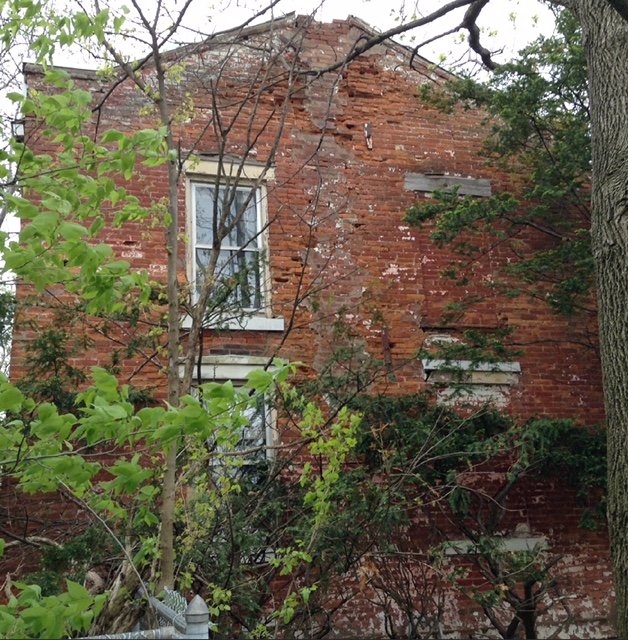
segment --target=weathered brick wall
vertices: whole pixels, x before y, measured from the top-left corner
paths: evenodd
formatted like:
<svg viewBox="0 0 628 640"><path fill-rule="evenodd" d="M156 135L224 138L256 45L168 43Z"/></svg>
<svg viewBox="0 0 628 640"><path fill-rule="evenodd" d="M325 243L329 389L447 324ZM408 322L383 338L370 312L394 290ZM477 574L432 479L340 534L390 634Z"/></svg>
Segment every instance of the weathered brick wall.
<svg viewBox="0 0 628 640"><path fill-rule="evenodd" d="M541 301L499 298L486 284L494 269L510 258L504 250L490 251L465 290L455 288L441 273L454 257L449 250L435 248L427 229L408 228L403 216L408 206L425 196L403 190L407 173L440 173L491 179L493 191L511 187L517 181L487 165L480 150L484 133L480 114L470 111L443 114L420 102L416 87L443 77L419 60L411 71L401 48L382 44L341 71L316 78L301 76L280 126L285 82L258 97L255 112L248 104L224 141L226 154L265 161L278 135L280 141L274 163L275 179L268 183L269 252L272 316L284 318L290 334L247 331L207 331L203 341L204 354L276 355L305 363L311 376L328 362L337 344L332 324L339 321L349 326L370 356L383 360L395 377L373 388L401 395L427 388L417 354L427 337L443 332L441 318L446 304L469 292L487 296L456 323L454 332L470 327L493 329L507 326L513 328L512 341L522 349L520 380L508 390L507 410L523 418L539 415L570 418L587 423L603 421L600 369L594 343L595 321L590 316L556 317ZM601 532L585 532L577 527L578 509L573 494L554 480L527 487L518 497L510 526L548 537L553 552L564 557L557 566L562 604L568 603L574 624L561 637L607 635L611 588L606 536ZM180 149L215 154L218 149L217 131L207 123L215 99L225 119L235 115L239 97L257 82L259 51L249 46L228 49L238 74L218 69L227 49L219 48L190 53L178 83L182 102L189 97L194 107L175 128ZM105 230L101 240L138 269L146 269L156 281L166 281L165 229L156 216L153 224L133 223ZM361 34L355 23L313 24L303 36L295 25L285 30L300 51L302 66L312 68L334 62ZM126 80L103 103L98 125L103 129L115 127L129 132L155 124L142 95ZM38 330L25 321L50 322L54 301L50 296L38 295L36 308L27 287L18 287L18 298L23 304L16 323L11 375L18 380L24 372L25 345ZM373 613L372 594L359 593L338 615L336 637L379 637L384 633L382 619ZM166 168L140 168L124 186L147 207L166 199L167 191ZM460 636L487 623L477 608L452 591L446 597L444 629ZM163 394L164 379L158 355L143 366L138 356L120 361L121 378ZM93 348L76 363L85 366L109 363L112 338L92 333ZM104 96L105 86L90 73L77 73L76 83L93 92L95 102ZM416 532L408 534L419 549L424 544L425 528L418 521ZM368 149L362 128L369 122L374 148ZM218 95L209 95L210 79L222 81ZM28 78L29 87L38 88L42 79L33 71ZM181 221L181 256L185 257L185 220ZM188 271L182 257L179 280L185 284ZM185 186L182 180L179 205L185 211ZM30 137L37 145L38 133L30 122ZM115 338L123 342L127 329L121 329ZM552 629L550 612L545 627Z"/></svg>

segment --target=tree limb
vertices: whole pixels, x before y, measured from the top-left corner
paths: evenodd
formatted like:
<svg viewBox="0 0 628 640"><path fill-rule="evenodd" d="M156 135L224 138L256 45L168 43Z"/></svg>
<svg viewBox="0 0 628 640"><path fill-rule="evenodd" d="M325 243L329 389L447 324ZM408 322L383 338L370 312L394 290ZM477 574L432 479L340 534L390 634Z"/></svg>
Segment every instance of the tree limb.
<svg viewBox="0 0 628 640"><path fill-rule="evenodd" d="M470 48L477 53L486 67L491 70L495 70L497 66L492 59L490 51L483 46L480 41L480 31L476 22L479 15L484 8L491 0L475 0L468 8L463 19L462 26L469 31L469 38L468 40Z"/></svg>

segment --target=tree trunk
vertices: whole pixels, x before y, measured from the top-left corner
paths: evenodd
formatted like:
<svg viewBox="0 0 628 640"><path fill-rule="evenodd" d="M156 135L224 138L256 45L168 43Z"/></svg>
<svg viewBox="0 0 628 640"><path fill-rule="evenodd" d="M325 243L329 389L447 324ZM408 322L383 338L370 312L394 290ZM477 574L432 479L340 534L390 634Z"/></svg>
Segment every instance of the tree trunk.
<svg viewBox="0 0 628 640"><path fill-rule="evenodd" d="M616 589L619 637L628 638L628 61L628 25L606 0L576 0L574 8L582 25L588 65L592 144L592 243L597 272L601 354L608 432L608 518Z"/></svg>
<svg viewBox="0 0 628 640"><path fill-rule="evenodd" d="M122 633L127 632L134 627L144 613L146 599L139 599L134 596L140 584L136 572L126 560L121 566L110 589L109 596L105 605L90 630L91 635Z"/></svg>
<svg viewBox="0 0 628 640"><path fill-rule="evenodd" d="M177 277L178 257L178 215L177 194L178 182L177 171L172 160L168 164L169 194L169 211L171 218L167 232L168 262L168 403L173 406L179 405L180 386L178 365L179 361L179 307ZM176 502L177 458L179 447L179 441L175 438L165 453L161 508L160 507L161 524L159 538L160 564L160 573L157 585L158 592L167 587L175 589L174 565L175 561L174 536L174 517ZM167 141L169 150L174 148L168 123Z"/></svg>

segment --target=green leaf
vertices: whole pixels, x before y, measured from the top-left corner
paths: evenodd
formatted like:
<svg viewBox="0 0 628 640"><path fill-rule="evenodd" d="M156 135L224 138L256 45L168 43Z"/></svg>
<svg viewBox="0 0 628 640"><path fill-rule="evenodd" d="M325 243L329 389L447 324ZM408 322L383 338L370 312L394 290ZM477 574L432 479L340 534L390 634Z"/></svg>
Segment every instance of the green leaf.
<svg viewBox="0 0 628 640"><path fill-rule="evenodd" d="M125 134L120 131L116 130L107 130L103 135L100 141L104 144L111 142L117 142L126 138Z"/></svg>
<svg viewBox="0 0 628 640"><path fill-rule="evenodd" d="M108 394L116 393L118 388L118 381L113 375L103 368L93 366L91 374L97 389Z"/></svg>
<svg viewBox="0 0 628 640"><path fill-rule="evenodd" d="M44 78L47 83L60 88L64 88L68 86L71 79L69 73L66 71L57 67L49 67L44 74Z"/></svg>
<svg viewBox="0 0 628 640"><path fill-rule="evenodd" d="M252 389L258 392L263 393L269 389L273 381L272 373L261 369L257 369L250 372L247 377L247 386Z"/></svg>
<svg viewBox="0 0 628 640"><path fill-rule="evenodd" d="M59 227L59 234L67 240L74 241L81 239L83 236L88 235L88 230L84 227L76 223L70 222L63 222Z"/></svg>
<svg viewBox="0 0 628 640"><path fill-rule="evenodd" d="M84 586L80 584L67 579L66 582L67 591L72 599L79 602L84 601L91 602L92 599L90 594Z"/></svg>
<svg viewBox="0 0 628 640"><path fill-rule="evenodd" d="M0 411L6 411L17 412L21 407L25 399L21 391L16 387L6 382L0 389Z"/></svg>

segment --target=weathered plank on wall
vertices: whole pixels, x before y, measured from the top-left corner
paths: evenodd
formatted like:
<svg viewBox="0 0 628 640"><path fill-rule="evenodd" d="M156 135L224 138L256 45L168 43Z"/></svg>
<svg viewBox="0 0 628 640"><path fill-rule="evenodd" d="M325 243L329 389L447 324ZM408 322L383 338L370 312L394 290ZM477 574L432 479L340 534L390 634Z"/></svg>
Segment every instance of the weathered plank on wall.
<svg viewBox="0 0 628 640"><path fill-rule="evenodd" d="M490 180L477 178L454 176L421 174L417 173L407 173L404 178L404 190L410 191L432 192L436 190L442 190L457 186L459 195L467 195L487 197L491 195L491 185Z"/></svg>

